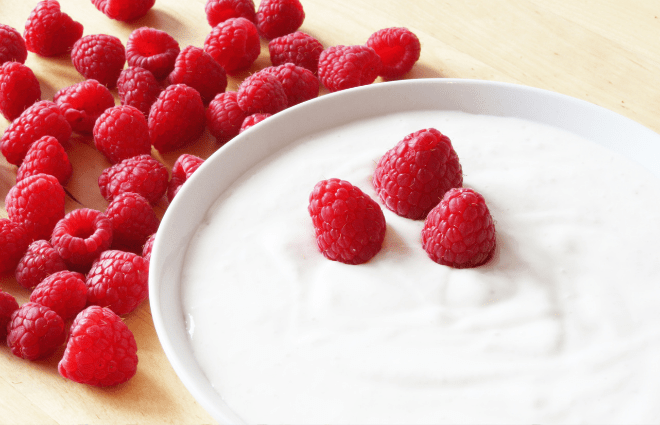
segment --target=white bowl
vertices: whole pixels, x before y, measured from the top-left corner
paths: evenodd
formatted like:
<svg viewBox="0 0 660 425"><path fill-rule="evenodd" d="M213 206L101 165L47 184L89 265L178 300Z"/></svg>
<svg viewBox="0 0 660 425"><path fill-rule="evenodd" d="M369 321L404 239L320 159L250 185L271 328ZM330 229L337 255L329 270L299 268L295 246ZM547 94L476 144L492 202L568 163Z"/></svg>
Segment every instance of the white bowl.
<svg viewBox="0 0 660 425"><path fill-rule="evenodd" d="M454 79L423 79L374 84L324 96L286 110L243 133L221 148L205 162L184 186L168 209L162 221L152 255L149 284L151 309L156 330L164 350L176 373L198 402L220 423L242 423L214 389L195 360L187 332L181 302L180 272L188 244L209 208L228 186L252 166L291 142L304 136L357 119L404 111L427 110L456 110L471 113L521 118L557 127L594 141L633 159L660 178L660 135L635 122L601 107L560 94L533 88L502 83Z"/></svg>

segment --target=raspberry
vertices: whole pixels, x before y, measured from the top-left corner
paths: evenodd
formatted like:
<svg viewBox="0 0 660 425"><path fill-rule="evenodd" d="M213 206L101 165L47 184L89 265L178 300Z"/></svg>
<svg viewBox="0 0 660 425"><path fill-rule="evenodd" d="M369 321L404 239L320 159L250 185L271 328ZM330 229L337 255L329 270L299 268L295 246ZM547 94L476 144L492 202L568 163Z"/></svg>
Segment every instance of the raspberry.
<svg viewBox="0 0 660 425"><path fill-rule="evenodd" d="M97 9L110 18L119 21L129 22L142 17L152 8L155 3L155 0L92 0L92 2Z"/></svg>
<svg viewBox="0 0 660 425"><path fill-rule="evenodd" d="M139 110L147 117L151 107L156 100L161 91L161 86L151 72L143 68L137 67L125 69L121 72L117 83L118 93L121 104L135 107Z"/></svg>
<svg viewBox="0 0 660 425"><path fill-rule="evenodd" d="M201 158L190 154L182 154L176 160L172 168L172 175L168 187L167 195L169 203L171 202L182 186L199 167L205 161Z"/></svg>
<svg viewBox="0 0 660 425"><path fill-rule="evenodd" d="M6 273L14 271L22 256L28 248L30 241L28 234L22 226L6 218L0 218L0 275Z"/></svg>
<svg viewBox="0 0 660 425"><path fill-rule="evenodd" d="M130 313L143 301L148 297L148 282L149 262L137 254L115 250L111 250L103 252L92 266L87 276L86 282L88 289L88 304L104 306L110 309L118 315L124 315Z"/></svg>
<svg viewBox="0 0 660 425"><path fill-rule="evenodd" d="M471 189L465 188L455 188L449 190L438 205L432 209L425 220L422 232L422 246L432 260L438 263L456 268L469 268L478 266L485 263L492 255L496 243L494 223L483 196Z"/></svg>
<svg viewBox="0 0 660 425"><path fill-rule="evenodd" d="M332 178L317 183L310 196L308 210L314 226L318 247L326 258L348 264L359 264L367 262L380 251L385 236L386 224L384 215L379 205L359 188L346 181Z"/></svg>
<svg viewBox="0 0 660 425"><path fill-rule="evenodd" d="M124 160L104 170L98 180L101 194L106 200L111 201L121 193L130 192L138 193L144 197L151 203L157 202L166 192L169 178L167 168L157 160L148 155L139 155Z"/></svg>
<svg viewBox="0 0 660 425"><path fill-rule="evenodd" d="M83 31L83 25L78 22L73 20L68 14L61 12L60 5L57 0L44 0L39 2L30 14L25 25L24 36L27 50L46 57L55 56L69 52L76 41L82 37Z"/></svg>
<svg viewBox="0 0 660 425"><path fill-rule="evenodd" d="M170 35L166 32L154 28L144 27L140 27L132 32L128 38L126 48L126 56L127 62L130 67L139 67L150 71L157 80L163 80L174 68L175 61L180 51L179 43Z"/></svg>
<svg viewBox="0 0 660 425"><path fill-rule="evenodd" d="M97 306L89 306L75 317L70 330L70 334L63 357L58 365L58 370L61 376L76 382L102 387L120 384L125 382L135 375L138 363L137 346L134 335L122 319L109 309Z"/></svg>
<svg viewBox="0 0 660 425"><path fill-rule="evenodd" d="M317 74L319 57L321 53L324 49L322 44L315 38L301 31L295 31L295 32L272 39L268 44L269 53L271 62L274 66L282 65L286 63L291 63L309 70L316 75Z"/></svg>
<svg viewBox="0 0 660 425"><path fill-rule="evenodd" d="M145 243L143 247L142 254L143 258L147 261L150 261L153 246L155 241L156 233L155 233L149 237Z"/></svg>
<svg viewBox="0 0 660 425"><path fill-rule="evenodd" d="M214 27L228 19L240 17L250 20L252 22L256 22L256 12L255 5L253 0L207 0L205 7L205 11L209 25Z"/></svg>
<svg viewBox="0 0 660 425"><path fill-rule="evenodd" d="M250 67L255 61L259 55L261 50L260 40L257 29L254 23L246 18L239 17L237 18L230 18L215 26L207 36L204 43L204 50L220 64L228 74L235 74Z"/></svg>
<svg viewBox="0 0 660 425"><path fill-rule="evenodd" d="M413 65L416 63L420 56L421 47L420 42L416 35L406 28L392 27L379 30L370 36L366 43L366 46L373 48L379 56L383 65L379 75L386 79L395 79L400 78L412 69Z"/></svg>
<svg viewBox="0 0 660 425"><path fill-rule="evenodd" d="M141 249L149 236L156 232L159 226L160 222L148 200L136 193L130 192L126 192L116 196L108 206L104 214L110 219L113 229L113 247L120 249L133 250L137 251Z"/></svg>
<svg viewBox="0 0 660 425"><path fill-rule="evenodd" d="M81 311L85 308L87 301L87 288L85 282L85 276L81 273L65 270L54 273L48 276L40 283L35 287L29 298L30 302L36 303L47 307L54 311L64 320L72 319Z"/></svg>
<svg viewBox="0 0 660 425"><path fill-rule="evenodd" d="M296 31L303 23L305 15L302 5L299 0L262 0L259 5L256 16L258 29L261 35L267 39L273 39Z"/></svg>
<svg viewBox="0 0 660 425"><path fill-rule="evenodd" d="M18 62L6 62L0 68L0 111L7 120L12 121L20 116L23 111L41 99L41 91L38 80L30 68Z"/></svg>
<svg viewBox="0 0 660 425"><path fill-rule="evenodd" d="M270 73L275 76L282 84L287 96L287 103L288 107L296 105L303 102L314 98L318 96L320 83L317 77L309 70L305 68L297 66L291 63L287 63L282 65L263 68L263 71Z"/></svg>
<svg viewBox="0 0 660 425"><path fill-rule="evenodd" d="M38 240L31 243L16 267L15 276L18 283L25 288L31 290L49 275L61 271L66 270L66 264L59 254L47 240Z"/></svg>
<svg viewBox="0 0 660 425"><path fill-rule="evenodd" d="M1 290L0 291L0 341L5 341L7 334L7 328L10 321L12 315L14 311L18 310L19 306L15 298L10 294Z"/></svg>
<svg viewBox="0 0 660 425"><path fill-rule="evenodd" d="M239 134L245 131L249 128L255 125L269 117L273 115L270 114L258 113L255 113L245 118L245 119L242 124L240 129Z"/></svg>
<svg viewBox="0 0 660 425"><path fill-rule="evenodd" d="M193 143L201 136L205 129L205 107L198 91L184 84L177 84L168 87L162 92L152 106L148 119L149 130L152 144L160 153L166 153L184 147Z"/></svg>
<svg viewBox="0 0 660 425"><path fill-rule="evenodd" d="M119 75L124 67L126 60L125 49L119 38L111 35L101 34L94 34L85 36L78 40L73 46L71 53L72 62L76 70L87 79L94 79L111 89L115 88Z"/></svg>
<svg viewBox="0 0 660 425"><path fill-rule="evenodd" d="M207 53L202 49L192 46L188 46L181 51L176 60L174 69L168 77L168 84L184 84L193 88L198 91L205 106L219 93L224 92L227 86L227 78L226 73L222 66L217 62Z"/></svg>
<svg viewBox="0 0 660 425"><path fill-rule="evenodd" d="M8 62L17 62L23 64L27 58L27 49L25 41L19 32L13 27L0 23L0 64Z"/></svg>
<svg viewBox="0 0 660 425"><path fill-rule="evenodd" d="M210 134L220 143L223 144L235 137L240 131L241 126L247 115L238 104L236 92L226 92L218 95L211 101L206 111L206 119Z"/></svg>
<svg viewBox="0 0 660 425"><path fill-rule="evenodd" d="M7 331L7 343L13 355L29 360L37 360L53 354L66 340L66 334L63 319L53 310L45 306L31 302L24 304L12 313Z"/></svg>
<svg viewBox="0 0 660 425"><path fill-rule="evenodd" d="M113 238L111 221L103 213L89 208L80 208L70 212L57 223L52 233L51 244L70 268L78 270L85 270L101 253L109 248Z"/></svg>
<svg viewBox="0 0 660 425"><path fill-rule="evenodd" d="M286 108L288 100L287 95L282 84L278 78L268 72L262 70L251 75L241 82L238 89L237 96L237 101L239 106L246 114L250 115L256 113L265 113L274 114Z"/></svg>
<svg viewBox="0 0 660 425"><path fill-rule="evenodd" d="M433 128L416 131L408 135L382 156L377 164L373 178L373 184L380 198L388 209L403 217L417 220L425 218L429 211L438 204L447 190L462 186L462 168L449 138Z"/></svg>
<svg viewBox="0 0 660 425"><path fill-rule="evenodd" d="M48 174L57 178L61 185L65 185L71 177L73 171L72 166L64 149L57 139L52 136L44 136L31 145L23 161L17 171L16 181L18 182L30 176L38 174Z"/></svg>
<svg viewBox="0 0 660 425"><path fill-rule="evenodd" d="M53 102L44 100L37 102L25 110L18 118L13 121L5 131L0 141L0 150L8 162L15 165L19 165L28 151L31 144L45 135L50 135L56 137L61 144L66 143L71 135L71 127L57 105Z"/></svg>
<svg viewBox="0 0 660 425"><path fill-rule="evenodd" d="M114 164L131 157L151 153L151 143L147 121L143 113L135 107L126 105L119 105L107 109L96 121L93 131L95 146L110 162Z"/></svg>
<svg viewBox="0 0 660 425"><path fill-rule="evenodd" d="M65 191L55 176L44 174L37 174L25 178L12 187L6 196L5 205L9 218L14 222L22 224L31 240L47 239L58 221L65 216Z"/></svg>
<svg viewBox="0 0 660 425"><path fill-rule="evenodd" d="M319 58L318 73L320 81L330 92L334 92L373 83L379 74L382 66L380 58L372 48L361 45L357 45L347 46L339 45L327 48L321 54Z"/></svg>
<svg viewBox="0 0 660 425"><path fill-rule="evenodd" d="M59 90L54 96L53 101L59 106L62 113L70 124L73 131L83 134L91 134L96 120L105 110L115 105L114 97L108 88L92 78Z"/></svg>

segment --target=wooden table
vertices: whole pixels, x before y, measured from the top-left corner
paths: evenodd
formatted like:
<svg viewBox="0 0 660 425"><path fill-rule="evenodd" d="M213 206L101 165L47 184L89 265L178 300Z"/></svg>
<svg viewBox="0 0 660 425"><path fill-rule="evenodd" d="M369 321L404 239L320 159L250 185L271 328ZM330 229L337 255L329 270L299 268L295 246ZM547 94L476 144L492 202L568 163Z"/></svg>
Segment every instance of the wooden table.
<svg viewBox="0 0 660 425"><path fill-rule="evenodd" d="M306 15L302 30L318 38L324 46L362 44L377 29L403 25L417 34L422 44L421 59L406 78L447 77L511 82L555 91L589 101L633 119L660 133L660 4L655 0L604 0L597 2L585 0L471 0L467 1L401 0L302 0ZM75 383L59 376L56 368L64 348L46 360L31 362L14 357L6 346L0 347L0 423L208 423L213 421L182 385L165 356L155 332L148 303L144 303L124 319L137 338L139 360L138 373L129 382L115 387L101 389ZM204 13L205 0L157 0L154 8L144 18L130 24L110 20L96 10L89 0L60 0L63 10L85 26L85 34L106 33L115 35L125 43L131 31L142 26L152 26L166 31L175 37L182 48L190 44L201 47L210 29ZM97 183L98 176L109 164L94 148L93 141L74 134L67 148L75 171L67 189L77 199L67 198L67 211L83 206L103 210L108 204L100 195ZM53 58L41 58L31 52L26 62L41 82L42 98L51 100L57 90L83 80L71 65L69 55ZM23 31L25 20L38 1L0 0L0 22ZM0 217L6 217L4 198L15 182L16 168L0 157ZM243 77L270 64L266 42L262 42L262 53L249 71L230 79L228 90L236 90ZM207 131L200 141L185 151L207 158L218 147ZM30 294L11 277L1 277L0 288L13 294L20 303L26 302ZM181 152L160 156L154 150L154 155L170 167ZM161 201L155 208L161 217L168 203ZM0 117L0 132L10 124Z"/></svg>

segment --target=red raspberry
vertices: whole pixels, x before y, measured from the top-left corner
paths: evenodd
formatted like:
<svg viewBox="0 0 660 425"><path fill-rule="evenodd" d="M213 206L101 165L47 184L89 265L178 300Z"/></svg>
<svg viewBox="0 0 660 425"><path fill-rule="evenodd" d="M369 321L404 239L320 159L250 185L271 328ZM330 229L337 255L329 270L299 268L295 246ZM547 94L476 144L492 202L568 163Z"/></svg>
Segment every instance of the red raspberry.
<svg viewBox="0 0 660 425"><path fill-rule="evenodd" d="M214 27L228 19L240 17L250 20L252 22L256 22L256 12L255 5L253 0L207 0L205 7L205 10L208 22L211 27Z"/></svg>
<svg viewBox="0 0 660 425"><path fill-rule="evenodd" d="M119 75L124 67L126 60L125 49L119 38L111 35L101 34L94 34L85 36L78 40L73 46L71 53L72 62L76 70L87 79L94 79L111 89L115 88Z"/></svg>
<svg viewBox="0 0 660 425"><path fill-rule="evenodd" d="M88 289L88 304L104 306L112 310L118 315L124 315L130 313L143 301L148 297L148 282L149 262L139 255L133 253L115 250L111 250L103 252L92 266L87 276L86 282Z"/></svg>
<svg viewBox="0 0 660 425"><path fill-rule="evenodd" d="M104 170L98 180L101 194L106 200L111 201L121 193L130 192L138 193L144 197L151 203L157 202L166 192L169 178L167 168L157 160L148 155L139 155L124 160Z"/></svg>
<svg viewBox="0 0 660 425"><path fill-rule="evenodd" d="M166 32L154 28L142 27L133 31L128 38L126 48L126 56L127 62L130 67L139 67L150 71L157 80L163 80L174 68L175 61L180 51L180 47L177 41L170 35Z"/></svg>
<svg viewBox="0 0 660 425"><path fill-rule="evenodd" d="M205 161L201 158L190 154L182 154L176 160L172 168L172 175L168 187L167 195L169 203L171 202L182 186L201 165Z"/></svg>
<svg viewBox="0 0 660 425"><path fill-rule="evenodd" d="M372 48L361 45L357 45L347 46L339 45L330 47L322 52L319 59L318 74L321 82L330 92L334 92L373 83L379 74L382 66L380 58Z"/></svg>
<svg viewBox="0 0 660 425"><path fill-rule="evenodd" d="M6 218L0 218L0 275L14 271L20 260L28 248L30 241L28 234L22 226Z"/></svg>
<svg viewBox="0 0 660 425"><path fill-rule="evenodd" d="M152 73L145 69L138 67L124 69L120 74L117 84L119 98L122 105L132 106L140 110L146 117L149 113L151 107L158 97L162 89L160 85Z"/></svg>
<svg viewBox="0 0 660 425"><path fill-rule="evenodd" d="M45 57L56 56L70 51L75 42L81 38L83 33L83 25L78 22L73 20L68 14L61 12L60 5L57 0L44 0L39 2L30 14L25 25L24 37L27 49L32 52Z"/></svg>
<svg viewBox="0 0 660 425"><path fill-rule="evenodd" d="M204 50L216 60L225 70L228 74L235 74L250 67L255 61L259 55L261 50L260 40L257 29L254 23L246 18L239 17L237 18L230 18L215 26L207 36L204 43Z"/></svg>
<svg viewBox="0 0 660 425"><path fill-rule="evenodd" d="M416 35L406 28L392 27L379 30L370 36L366 43L366 46L373 48L379 56L383 65L379 75L386 79L399 79L412 69L413 65L417 62L420 56L421 47L420 42Z"/></svg>
<svg viewBox="0 0 660 425"><path fill-rule="evenodd" d="M70 124L73 131L83 134L91 134L96 120L105 110L115 105L114 97L108 88L92 78L59 90L54 96L53 101L59 106L62 113Z"/></svg>
<svg viewBox="0 0 660 425"><path fill-rule="evenodd" d="M245 118L242 124L240 129L239 134L245 131L249 128L255 125L269 117L273 115L270 114L256 113Z"/></svg>
<svg viewBox="0 0 660 425"><path fill-rule="evenodd" d="M168 84L184 84L193 88L198 91L205 106L219 93L224 92L227 86L227 78L226 73L222 66L217 62L207 53L202 49L192 46L188 46L181 51L176 60L174 69L168 77Z"/></svg>
<svg viewBox="0 0 660 425"><path fill-rule="evenodd" d="M36 286L30 296L29 301L35 303L45 306L56 312L63 320L71 319L84 309L87 303L87 287L85 283L85 276L81 273L65 270L54 273L48 276Z"/></svg>
<svg viewBox="0 0 660 425"><path fill-rule="evenodd" d="M0 23L0 64L11 62L25 63L27 56L27 49L25 41L19 32L13 27Z"/></svg>
<svg viewBox="0 0 660 425"><path fill-rule="evenodd" d="M89 208L80 208L70 212L58 222L53 230L51 241L52 245L69 267L76 270L85 270L101 253L109 248L113 238L111 221L103 213Z"/></svg>
<svg viewBox="0 0 660 425"><path fill-rule="evenodd" d="M432 260L438 263L456 268L471 268L483 264L492 256L496 243L494 223L483 196L471 189L465 188L455 188L449 190L438 205L432 209L425 220L422 232L422 246Z"/></svg>
<svg viewBox="0 0 660 425"><path fill-rule="evenodd" d="M62 360L58 363L58 370L61 376L76 382L102 387L120 384L125 382L135 375L138 363L137 346L134 335L122 319L109 309L97 306L89 306L76 316L70 330L70 334Z"/></svg>
<svg viewBox="0 0 660 425"><path fill-rule="evenodd" d="M263 72L268 72L275 76L282 84L287 96L287 103L288 107L296 105L303 102L314 98L318 96L320 83L317 77L309 70L305 68L297 66L292 63L287 63L282 65L263 68Z"/></svg>
<svg viewBox="0 0 660 425"><path fill-rule="evenodd" d="M373 183L375 188L386 207L400 216L416 220L425 218L429 211L438 204L447 190L461 186L463 181L462 174L462 168L449 138L433 128L419 130L410 134L382 156L376 167L373 178Z"/></svg>
<svg viewBox="0 0 660 425"><path fill-rule="evenodd" d="M119 21L129 22L142 17L152 8L155 3L155 0L92 0L92 2L97 9L110 18Z"/></svg>
<svg viewBox="0 0 660 425"><path fill-rule="evenodd" d="M0 68L0 111L7 120L12 121L20 116L22 112L41 99L41 91L38 80L30 68L18 62L6 62Z"/></svg>
<svg viewBox="0 0 660 425"><path fill-rule="evenodd" d="M288 106L288 100L286 92L282 84L278 78L268 72L262 70L251 75L241 82L238 89L237 96L237 101L239 106L246 114L250 115L256 113L265 113L274 114L283 110Z"/></svg>
<svg viewBox="0 0 660 425"><path fill-rule="evenodd" d="M104 214L110 219L113 229L113 247L133 251L137 251L141 249L149 236L156 232L159 226L160 222L148 200L136 193L130 192L126 192L116 196L108 206Z"/></svg>
<svg viewBox="0 0 660 425"><path fill-rule="evenodd" d="M13 355L29 360L37 360L53 354L66 340L66 334L63 320L56 312L49 308L33 302L29 302L24 304L12 313L7 330L7 343Z"/></svg>
<svg viewBox="0 0 660 425"><path fill-rule="evenodd" d="M5 341L7 334L7 329L12 315L14 311L18 310L19 306L15 298L10 294L1 290L0 291L0 341Z"/></svg>
<svg viewBox="0 0 660 425"><path fill-rule="evenodd" d="M59 254L47 240L38 240L31 243L16 267L15 276L18 283L25 288L31 290L49 275L61 271L66 270L66 264Z"/></svg>
<svg viewBox="0 0 660 425"><path fill-rule="evenodd" d="M17 119L13 121L5 131L0 142L0 149L8 162L15 165L20 165L29 149L30 145L42 137L48 135L56 137L61 144L66 143L71 135L71 127L57 105L50 101L39 101L34 104L24 111Z"/></svg>
<svg viewBox="0 0 660 425"><path fill-rule="evenodd" d="M235 137L240 131L241 126L247 115L239 106L236 92L226 92L218 95L211 101L206 111L206 119L209 131L213 137L215 137L218 143L223 144Z"/></svg>
<svg viewBox="0 0 660 425"><path fill-rule="evenodd" d="M153 246L155 241L156 233L155 233L149 237L145 243L143 247L142 254L143 258L147 261L150 261Z"/></svg>
<svg viewBox="0 0 660 425"><path fill-rule="evenodd" d="M198 91L184 84L178 84L166 87L152 106L148 119L149 130L152 144L160 153L164 153L179 149L189 145L196 141L201 136L205 129L205 107Z"/></svg>
<svg viewBox="0 0 660 425"><path fill-rule="evenodd" d="M324 49L322 44L315 38L301 31L297 31L286 35L272 39L268 44L269 53L271 62L274 66L282 65L286 63L291 63L309 70L313 73L317 75L319 56Z"/></svg>
<svg viewBox="0 0 660 425"><path fill-rule="evenodd" d="M302 5L299 0L262 0L259 5L256 16L258 29L261 35L267 39L273 39L296 31L303 23L305 15Z"/></svg>
<svg viewBox="0 0 660 425"><path fill-rule="evenodd" d="M30 176L38 174L48 174L57 178L61 185L65 185L71 177L73 171L72 166L64 149L55 137L51 136L44 136L31 145L23 161L17 171L16 181L18 182Z"/></svg>
<svg viewBox="0 0 660 425"><path fill-rule="evenodd" d="M357 187L346 181L332 178L317 183L310 196L308 210L314 226L318 247L326 258L348 264L359 264L367 262L380 251L385 236L386 224L384 215L379 205Z"/></svg>
<svg viewBox="0 0 660 425"><path fill-rule="evenodd" d="M95 146L110 162L114 164L131 157L151 153L151 142L147 120L142 112L133 106L119 105L107 109L96 121L93 131Z"/></svg>
<svg viewBox="0 0 660 425"><path fill-rule="evenodd" d="M25 178L12 187L6 196L5 205L9 218L14 222L22 224L31 240L47 239L58 221L65 216L65 191L55 176L44 174L37 174Z"/></svg>

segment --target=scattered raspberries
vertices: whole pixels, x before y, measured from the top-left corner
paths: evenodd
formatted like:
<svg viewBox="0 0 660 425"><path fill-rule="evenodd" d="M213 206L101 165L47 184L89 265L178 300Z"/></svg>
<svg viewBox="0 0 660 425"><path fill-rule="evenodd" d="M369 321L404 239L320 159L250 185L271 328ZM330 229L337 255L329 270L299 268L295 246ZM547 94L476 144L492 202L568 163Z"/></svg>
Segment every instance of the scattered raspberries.
<svg viewBox="0 0 660 425"><path fill-rule="evenodd" d="M321 82L330 92L334 92L373 83L380 73L382 66L381 60L377 53L370 47L362 45L357 45L347 46L340 45L327 48L320 54L318 68L318 75Z"/></svg>
<svg viewBox="0 0 660 425"><path fill-rule="evenodd" d="M256 113L246 117L242 124L240 129L239 134L245 131L251 127L263 121L267 118L273 115L264 113Z"/></svg>
<svg viewBox="0 0 660 425"><path fill-rule="evenodd" d="M77 315L72 324L70 334L62 360L58 363L58 370L61 376L76 382L102 387L116 385L127 381L136 374L138 361L136 341L133 334L119 316L107 308L96 306L89 306Z"/></svg>
<svg viewBox="0 0 660 425"><path fill-rule="evenodd" d="M31 290L49 275L61 271L66 270L66 264L59 254L47 240L37 240L30 244L23 256L16 267L15 276L18 283L26 289Z"/></svg>
<svg viewBox="0 0 660 425"><path fill-rule="evenodd" d="M111 221L103 213L89 208L80 208L70 212L56 224L52 232L51 244L65 262L70 269L85 271L99 255L110 247L113 238Z"/></svg>
<svg viewBox="0 0 660 425"><path fill-rule="evenodd" d="M150 202L155 203L164 195L167 190L168 184L168 172L165 166L157 160L150 156L145 154L126 159L104 170L98 180L99 187L102 195L106 200L110 201L115 197L124 192L132 192L140 194Z"/></svg>
<svg viewBox="0 0 660 425"><path fill-rule="evenodd" d="M129 36L126 47L126 58L127 62L130 67L139 67L150 71L157 80L163 80L174 68L175 61L180 51L179 43L170 35L163 31L147 27L142 27L133 31Z"/></svg>
<svg viewBox="0 0 660 425"><path fill-rule="evenodd" d="M256 15L257 28L262 36L267 39L273 39L296 31L303 23L305 15L302 5L299 0L261 0Z"/></svg>
<svg viewBox="0 0 660 425"><path fill-rule="evenodd" d="M205 161L201 158L190 154L183 154L177 158L172 168L172 175L168 186L167 195L168 201L171 202L182 186L201 165Z"/></svg>
<svg viewBox="0 0 660 425"><path fill-rule="evenodd" d="M290 63L310 70L313 74L317 75L319 56L324 49L322 44L315 38L301 31L297 31L286 35L272 39L268 45L271 62L274 66L282 65L286 63Z"/></svg>
<svg viewBox="0 0 660 425"><path fill-rule="evenodd" d="M210 103L206 111L206 120L209 131L213 137L215 137L218 143L223 144L239 134L242 124L248 115L241 108L238 103L237 96L237 92L231 92L219 93Z"/></svg>
<svg viewBox="0 0 660 425"><path fill-rule="evenodd" d="M262 71L267 72L275 76L281 83L287 96L287 107L293 106L308 100L310 100L318 96L320 83L317 77L308 69L287 62L286 64L264 68Z"/></svg>
<svg viewBox="0 0 660 425"><path fill-rule="evenodd" d="M7 326L9 323L13 312L17 310L19 306L15 298L10 294L1 290L0 291L0 342L5 341L7 334Z"/></svg>
<svg viewBox="0 0 660 425"><path fill-rule="evenodd" d="M475 267L485 263L492 255L496 245L494 223L483 196L471 189L465 188L458 188L447 191L442 200L427 216L422 233L422 244L431 259L437 263L458 268Z"/></svg>
<svg viewBox="0 0 660 425"><path fill-rule="evenodd" d="M410 71L420 56L421 47L420 42L416 35L406 28L393 27L379 30L370 36L365 46L372 47L381 59L383 65L379 75L386 79L396 79L401 77Z"/></svg>
<svg viewBox="0 0 660 425"><path fill-rule="evenodd" d="M141 67L126 68L121 72L117 84L118 93L121 104L135 107L139 110L147 117L151 107L158 97L161 91L161 86L151 72Z"/></svg>
<svg viewBox="0 0 660 425"><path fill-rule="evenodd" d="M241 17L256 23L256 14L255 5L253 0L207 0L205 7L205 11L209 25L214 27L228 19Z"/></svg>
<svg viewBox="0 0 660 425"><path fill-rule="evenodd" d="M85 308L87 301L87 287L85 283L85 276L81 273L65 270L48 275L34 289L30 295L30 301L47 307L54 311L64 320L72 319L81 311Z"/></svg>
<svg viewBox="0 0 660 425"><path fill-rule="evenodd" d="M14 271L21 258L28 247L30 239L24 228L20 225L6 218L0 218L0 274Z"/></svg>
<svg viewBox="0 0 660 425"><path fill-rule="evenodd" d="M72 130L82 134L91 134L96 120L105 110L115 105L114 98L112 94L108 88L96 80L89 79L59 90L55 95L53 99L54 103L58 105L62 113L71 126Z"/></svg>
<svg viewBox="0 0 660 425"><path fill-rule="evenodd" d="M6 62L0 68L0 112L7 120L11 121L20 116L22 112L41 98L41 91L38 80L31 69L19 62Z"/></svg>
<svg viewBox="0 0 660 425"><path fill-rule="evenodd" d="M121 105L109 108L97 119L93 129L94 143L97 149L113 164L135 156L151 153L151 142L147 120L142 112L133 106Z"/></svg>
<svg viewBox="0 0 660 425"><path fill-rule="evenodd" d="M28 50L42 56L48 57L55 56L69 52L76 41L82 37L83 31L83 25L75 21L68 15L62 12L58 1L54 0L44 0L39 2L30 14L25 25L24 39Z"/></svg>
<svg viewBox="0 0 660 425"><path fill-rule="evenodd" d="M184 84L175 84L164 89L152 106L148 119L148 124L152 145L161 153L173 151L189 145L198 139L205 130L205 108L201 97L198 91Z"/></svg>
<svg viewBox="0 0 660 425"><path fill-rule="evenodd" d="M274 75L269 72L262 70L247 77L240 85L237 94L237 101L240 108L248 115L256 113L263 113L274 114L286 108L288 104L288 99L287 94L280 80Z"/></svg>
<svg viewBox="0 0 660 425"><path fill-rule="evenodd" d="M113 233L113 248L135 251L141 250L148 237L156 232L159 226L160 222L148 200L141 195L131 192L125 192L116 196L108 206L105 212L105 214L112 223Z"/></svg>
<svg viewBox="0 0 660 425"><path fill-rule="evenodd" d="M429 211L438 204L448 189L461 186L463 181L462 168L449 138L433 128L415 131L407 136L382 156L376 167L373 178L373 184L379 196L388 209L403 217L414 219L424 219Z"/></svg>
<svg viewBox="0 0 660 425"><path fill-rule="evenodd" d="M71 53L72 62L76 70L87 79L94 79L111 89L115 88L119 76L124 66L126 59L125 49L119 38L110 35L102 34L94 34L85 36L78 40L73 46Z"/></svg>
<svg viewBox="0 0 660 425"><path fill-rule="evenodd" d="M61 185L65 185L71 177L73 171L72 166L64 149L55 137L51 136L44 136L31 145L23 161L17 171L16 181L18 182L30 176L38 174L48 174L57 178Z"/></svg>
<svg viewBox="0 0 660 425"><path fill-rule="evenodd" d="M178 54L173 71L168 75L168 84L184 84L198 91L205 106L219 93L224 92L227 86L227 79L225 70L214 58L202 49L194 46L187 46Z"/></svg>
<svg viewBox="0 0 660 425"><path fill-rule="evenodd" d="M326 258L348 264L359 264L367 262L380 251L385 236L386 226L385 218L379 205L357 187L346 181L335 179L329 179L317 183L310 196L308 210L314 226L318 247Z"/></svg>
<svg viewBox="0 0 660 425"><path fill-rule="evenodd" d="M251 66L259 55L261 47L258 32L255 25L252 21L242 17L228 19L215 26L207 36L204 43L204 50L224 68L227 73L234 74Z"/></svg>
<svg viewBox="0 0 660 425"><path fill-rule="evenodd" d="M129 22L137 19L145 15L153 6L155 4L155 0L92 0L92 2L97 9L110 18L119 21Z"/></svg>
<svg viewBox="0 0 660 425"><path fill-rule="evenodd" d="M14 311L10 319L7 330L7 343L13 355L29 360L37 360L46 357L51 354L65 342L66 336L64 321L55 311L45 306L31 302L24 304Z"/></svg>
<svg viewBox="0 0 660 425"><path fill-rule="evenodd" d="M27 58L27 49L25 41L19 32L13 27L0 23L0 65L6 62L13 62L24 63Z"/></svg>

